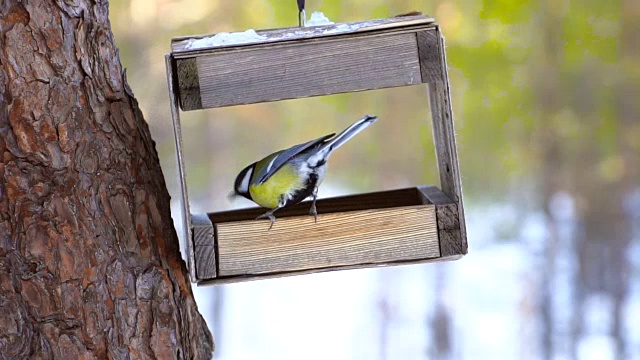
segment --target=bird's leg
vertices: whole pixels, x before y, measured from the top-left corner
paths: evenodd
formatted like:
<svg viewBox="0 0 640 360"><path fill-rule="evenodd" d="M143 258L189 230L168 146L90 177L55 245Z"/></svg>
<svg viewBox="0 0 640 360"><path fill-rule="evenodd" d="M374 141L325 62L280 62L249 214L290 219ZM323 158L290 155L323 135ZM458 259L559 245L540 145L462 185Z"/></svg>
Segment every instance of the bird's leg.
<svg viewBox="0 0 640 360"><path fill-rule="evenodd" d="M256 220L262 219L266 219L267 218L271 221L269 229L270 231L272 227L276 220L275 216L273 214L275 211L279 209L279 207L277 207L257 217Z"/></svg>
<svg viewBox="0 0 640 360"><path fill-rule="evenodd" d="M313 191L312 194L313 199L309 214L314 216L314 220L316 224L317 222L317 214L318 216L316 205L317 196L318 190L318 186L315 186Z"/></svg>
<svg viewBox="0 0 640 360"><path fill-rule="evenodd" d="M283 196L281 196L277 207L268 211L264 214L261 215L256 218L256 220L268 218L271 222L270 226L268 230L272 230L271 229L276 220L275 216L273 215L275 211L285 206L286 202Z"/></svg>

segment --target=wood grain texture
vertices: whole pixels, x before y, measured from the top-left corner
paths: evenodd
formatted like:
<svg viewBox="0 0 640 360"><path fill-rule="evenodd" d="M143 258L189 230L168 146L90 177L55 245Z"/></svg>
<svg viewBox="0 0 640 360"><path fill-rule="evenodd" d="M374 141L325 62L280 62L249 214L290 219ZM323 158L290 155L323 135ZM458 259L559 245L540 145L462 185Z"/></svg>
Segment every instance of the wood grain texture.
<svg viewBox="0 0 640 360"><path fill-rule="evenodd" d="M463 253L466 253L467 247L466 232L464 218L464 210L462 200L462 187L456 145L456 139L449 85L447 65L446 61L444 40L440 35L439 54L441 61L442 72L443 78L439 80L429 83L429 93L430 105L432 116L434 142L436 147L437 159L442 191L456 203L459 216L460 229Z"/></svg>
<svg viewBox="0 0 640 360"><path fill-rule="evenodd" d="M226 276L271 273L349 265L383 263L393 261L430 258L440 256L435 211L435 205L422 205L418 206L375 210L370 210L319 215L317 224L311 216L301 216L279 219L269 231L269 221L259 220L216 224L220 276Z"/></svg>
<svg viewBox="0 0 640 360"><path fill-rule="evenodd" d="M362 264L342 266L338 266L319 269L305 270L286 272L241 276L219 277L212 279L198 281L198 286L204 286L219 285L250 281L280 278L288 276L307 275L317 273L347 270L352 270L393 266L412 265L430 263L435 263L459 260L463 255L454 255L452 256L446 256L413 260L401 261L396 261L378 264Z"/></svg>
<svg viewBox="0 0 640 360"><path fill-rule="evenodd" d="M214 278L217 274L216 251L216 245L214 233L214 227L209 217L205 214L193 214L191 217L192 221L193 235L193 240L195 255L195 263L196 275L198 279Z"/></svg>
<svg viewBox="0 0 640 360"><path fill-rule="evenodd" d="M200 96L200 87L197 66L195 58L190 58L188 59L179 59L175 61L177 79L179 90L180 106L185 111L199 109L203 108Z"/></svg>
<svg viewBox="0 0 640 360"><path fill-rule="evenodd" d="M243 256L253 263L254 268L247 267L245 263L239 265L234 262L239 258L226 258L233 263L230 273L217 272L217 276L204 276L220 254L210 241L195 240L199 283L223 283L252 280L256 278L265 278L312 273L322 271L425 262L439 257L444 260L459 258L466 251L462 251L457 206L448 196L434 185L322 199L318 201L320 219L330 230L319 228L308 215L309 201L278 212L278 219L272 230L268 231L268 222L252 220L266 210L259 208L246 209L208 214L209 218L215 221L219 237L221 227L227 229L223 236L232 236L225 241L234 246L232 256ZM399 209L415 209L426 205L430 208L436 203L433 216L425 218L429 227L435 222L438 252L424 252L415 254L415 250L398 250L395 258L384 251L397 251L387 248L376 254L379 244L375 243L372 250L364 243L355 242L360 248L346 240L324 243L331 230L339 232L350 228L342 224L326 223L326 216L332 216L349 222L353 214L383 211L391 212L393 216L384 218L388 227L390 219L401 215L393 213ZM338 261L320 252L324 246L329 246L329 255L339 256ZM367 251L374 251L373 260L363 258ZM313 239L310 244L303 242L305 233ZM286 261L271 261L275 257L283 257ZM247 247L241 241L253 243L253 247ZM363 223L368 220L370 215L363 215ZM319 255L323 255L320 260L312 260ZM239 241L234 237L245 237ZM348 248L358 249L355 253ZM340 238L340 234L330 238ZM198 235L197 239L207 238ZM273 249L274 244L281 247ZM263 246L265 253L260 253ZM349 263L341 263L340 259Z"/></svg>
<svg viewBox="0 0 640 360"><path fill-rule="evenodd" d="M192 218L193 238L193 242L195 246L215 246L214 232L213 224L207 214L194 214L190 217Z"/></svg>
<svg viewBox="0 0 640 360"><path fill-rule="evenodd" d="M441 230L455 230L460 228L459 216L457 208L457 204L453 203L451 204L441 205L437 205L436 209L438 220L438 228Z"/></svg>
<svg viewBox="0 0 640 360"><path fill-rule="evenodd" d="M175 62L170 54L165 54L165 60L170 106L174 134L174 138L176 145L176 153L177 159L180 190L179 204L184 246L181 250L186 252L187 262L187 268L189 271L189 275L192 282L196 281L195 256L191 232L191 217L189 204L185 170L179 107L177 93L176 73L173 71Z"/></svg>
<svg viewBox="0 0 640 360"><path fill-rule="evenodd" d="M445 230L456 230L460 229L460 219L458 215L458 204L446 204L444 205L436 205L436 214L438 217L438 229Z"/></svg>
<svg viewBox="0 0 640 360"><path fill-rule="evenodd" d="M318 199L317 204L318 213L322 214L373 209L382 209L396 207L429 204L422 201L419 196L418 189L414 187L410 188L350 195L323 199ZM236 221L253 220L258 216L264 214L266 210L264 208L254 207L254 208L212 213L208 214L212 222L219 223ZM284 218L293 216L308 215L311 203L310 201L306 201L280 210L276 213L277 218Z"/></svg>
<svg viewBox="0 0 640 360"><path fill-rule="evenodd" d="M460 227L460 216L457 204L453 203L454 204L436 205L436 214L438 226L438 230L440 245L440 251L442 256L463 255L467 253L467 245L465 239L463 239Z"/></svg>
<svg viewBox="0 0 640 360"><path fill-rule="evenodd" d="M195 49L189 46L190 41L215 36L215 34L176 37L172 39L172 51L179 57L183 55L190 56L201 53L206 50L233 47L241 47L252 46L259 44L278 42L291 42L315 38L328 38L379 31L419 27L423 27L434 23L434 19L427 16L419 15L409 16L363 21L361 22L341 23L321 26L305 27L296 27L261 30L256 31L265 39L243 44L226 44L206 49L199 48Z"/></svg>
<svg viewBox="0 0 640 360"><path fill-rule="evenodd" d="M467 254L466 242L461 241L461 233L459 228L454 230L439 230L440 251L442 256L463 255Z"/></svg>
<svg viewBox="0 0 640 360"><path fill-rule="evenodd" d="M430 29L417 32L416 34L416 38L418 46L420 67L421 68L422 82L427 83L443 80L443 77L441 59L439 49L439 39L438 32L434 29Z"/></svg>
<svg viewBox="0 0 640 360"><path fill-rule="evenodd" d="M462 238L460 227L460 216L457 204L452 200L443 192L435 186L422 186L418 188L419 192L424 198L428 202L436 205L436 214L441 256L446 256L463 255L467 253L466 243Z"/></svg>
<svg viewBox="0 0 640 360"><path fill-rule="evenodd" d="M353 38L300 44L280 45L248 51L229 51L196 58L200 85L200 96L203 108L209 108L349 92L417 84L422 82L416 39L414 33L403 33L386 36Z"/></svg>
<svg viewBox="0 0 640 360"><path fill-rule="evenodd" d="M195 248L198 250L195 253L196 269L197 279L209 279L217 277L216 259L217 255L215 246L199 246Z"/></svg>

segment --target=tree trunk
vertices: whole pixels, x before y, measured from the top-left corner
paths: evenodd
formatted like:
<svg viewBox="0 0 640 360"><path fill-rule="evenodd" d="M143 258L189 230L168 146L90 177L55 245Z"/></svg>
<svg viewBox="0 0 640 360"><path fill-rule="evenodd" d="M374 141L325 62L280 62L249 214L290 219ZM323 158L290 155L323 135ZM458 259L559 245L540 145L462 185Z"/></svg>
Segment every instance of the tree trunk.
<svg viewBox="0 0 640 360"><path fill-rule="evenodd" d="M110 28L107 1L95 0L34 1L2 0L0 6L0 190L0 358L54 359L210 358L213 345L211 336L195 305L170 215L169 197L149 129L127 84Z"/></svg>

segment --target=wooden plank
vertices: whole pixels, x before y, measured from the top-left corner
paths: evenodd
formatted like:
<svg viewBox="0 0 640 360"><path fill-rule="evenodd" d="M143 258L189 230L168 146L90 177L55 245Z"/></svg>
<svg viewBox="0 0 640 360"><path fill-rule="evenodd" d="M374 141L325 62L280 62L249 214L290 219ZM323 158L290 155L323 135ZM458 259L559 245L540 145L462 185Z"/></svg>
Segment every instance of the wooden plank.
<svg viewBox="0 0 640 360"><path fill-rule="evenodd" d="M169 97L176 147L180 192L179 202L180 206L180 217L183 233L183 239L185 243L185 248L181 251L186 251L187 263L191 281L194 282L197 280L195 265L195 254L191 234L191 221L185 171L179 110L178 106L177 87L175 80L176 75L173 70L174 60L170 54L165 54L165 60Z"/></svg>
<svg viewBox="0 0 640 360"><path fill-rule="evenodd" d="M195 246L215 246L214 228L213 224L207 214L192 214L193 238L193 242Z"/></svg>
<svg viewBox="0 0 640 360"><path fill-rule="evenodd" d="M466 255L468 251L466 241L462 241L461 233L460 229L456 229L450 230L442 229L444 230L439 230L438 234L440 243L440 251L442 256Z"/></svg>
<svg viewBox="0 0 640 360"><path fill-rule="evenodd" d="M179 85L180 105L184 111L190 110L201 109L202 105L200 95L200 87L196 59L194 58L187 59L180 59L176 60L176 68L178 87Z"/></svg>
<svg viewBox="0 0 640 360"><path fill-rule="evenodd" d="M452 200L438 188L434 186L421 186L410 188L345 196L318 200L318 207L321 214L369 209L377 210L401 207L414 207L421 204L437 204L435 208L436 222L438 221L439 207L455 206ZM294 275L298 275L329 271L394 265L413 264L438 261L456 260L462 256L460 251L453 255L443 255L440 250L437 255L424 255L419 258L395 260L376 263L358 263L346 265L333 264L327 267L297 270L276 271L267 273L238 275L222 275L206 278L198 276L198 283L204 285L229 283ZM265 211L261 208L255 208L208 214L211 219L215 219L222 224L226 222L237 223L244 220L251 220ZM303 220L308 219L307 228L298 230L306 232L316 226L308 215L309 205L308 202L285 209L278 215L278 219L274 227L281 225L284 218L303 215ZM456 214L440 216L440 225L447 229L455 227ZM443 246L442 241L448 241L445 236L449 236L448 230L442 230L438 232L439 247L452 254L456 251L448 251L447 243ZM212 254L212 249L206 248L201 256L203 260ZM206 241L197 241L196 253L200 252L200 247L210 243ZM269 245L273 244L273 240L265 240ZM294 254L290 257L295 259L298 255ZM267 226L268 222L260 221ZM343 228L336 225L337 230Z"/></svg>
<svg viewBox="0 0 640 360"><path fill-rule="evenodd" d="M454 204L455 202L450 198L441 190L437 187L432 185L424 185L416 188L419 198L425 203L430 204L441 205Z"/></svg>
<svg viewBox="0 0 640 360"><path fill-rule="evenodd" d="M439 41L438 32L431 30L424 30L416 33L419 54L419 58L422 78L422 83L428 83L444 79L443 78L440 53L439 52Z"/></svg>
<svg viewBox="0 0 640 360"><path fill-rule="evenodd" d="M463 255L467 253L466 241L463 241L460 229L460 218L457 204L450 199L447 195L435 186L422 186L417 189L427 201L436 205L436 214L441 256L446 256Z"/></svg>
<svg viewBox="0 0 640 360"><path fill-rule="evenodd" d="M419 197L418 188L412 187L413 188L400 189L351 195L322 199L317 200L317 210L319 214L353 211L372 209L382 209L394 207L411 206L425 204ZM258 216L264 214L266 210L263 208L256 207L252 208L212 213L208 214L212 222L219 223L248 220L253 220ZM280 210L276 213L277 218L283 218L295 216L308 215L311 203L310 201L306 201Z"/></svg>
<svg viewBox="0 0 640 360"><path fill-rule="evenodd" d="M207 214L192 214L193 230L193 240L195 248L195 257L197 278L200 279L214 278L217 274L216 247L214 232L214 227Z"/></svg>
<svg viewBox="0 0 640 360"><path fill-rule="evenodd" d="M218 277L214 279L200 280L198 282L198 286L202 286L221 285L249 281L262 280L278 278L289 276L306 275L325 272L348 270L352 270L393 266L401 266L443 262L448 261L454 261L462 258L462 255L451 256L402 261L397 261L378 264L362 264L343 266L339 266L320 269L304 270L298 271L274 273L253 275L221 277Z"/></svg>
<svg viewBox="0 0 640 360"><path fill-rule="evenodd" d="M336 40L329 42L318 41L306 44L284 45L255 49L250 52L230 51L196 58L200 87L200 97L203 108L209 108L349 92L417 84L422 82L415 33L402 33L381 37L364 37Z"/></svg>
<svg viewBox="0 0 640 360"><path fill-rule="evenodd" d="M464 210L462 200L462 193L461 178L456 147L456 140L447 68L444 39L439 35L440 39L438 49L443 78L429 83L429 97L432 116L434 142L436 147L436 151L442 191L457 204L457 211L459 220L461 243L460 247L464 254L467 252L467 245L466 232L464 218Z"/></svg>
<svg viewBox="0 0 640 360"><path fill-rule="evenodd" d="M416 206L376 210L369 210L319 215L316 224L312 216L301 216L279 219L269 231L269 221L250 221L215 224L218 238L219 276L229 276L292 271L361 264L383 263L393 261L440 257L435 210L435 205L420 205Z"/></svg>
<svg viewBox="0 0 640 360"><path fill-rule="evenodd" d="M217 273L216 268L216 252L214 246L198 246L195 253L196 267L197 280L215 278Z"/></svg>
<svg viewBox="0 0 640 360"><path fill-rule="evenodd" d="M171 42L172 50L177 56L197 54L204 50L217 49L229 47L241 47L267 43L278 42L297 41L307 39L325 37L333 37L345 35L397 29L423 26L435 23L433 18L421 15L415 15L411 16L407 16L348 23L340 23L328 25L307 27L295 27L275 29L259 30L255 32L263 38L241 44L224 44L219 46L204 48L192 48L193 40L216 36L212 34L177 37L173 38Z"/></svg>

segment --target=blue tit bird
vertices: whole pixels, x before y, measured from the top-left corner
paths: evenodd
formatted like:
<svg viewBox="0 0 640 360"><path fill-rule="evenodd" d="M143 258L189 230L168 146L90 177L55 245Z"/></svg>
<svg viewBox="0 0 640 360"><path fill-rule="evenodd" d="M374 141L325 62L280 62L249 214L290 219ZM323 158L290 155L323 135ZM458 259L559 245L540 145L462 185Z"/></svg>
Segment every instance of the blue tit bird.
<svg viewBox="0 0 640 360"><path fill-rule="evenodd" d="M310 213L317 220L316 200L319 186L324 178L326 171L328 158L334 151L361 131L376 121L378 117L366 115L337 135L331 134L274 153L245 167L238 175L235 182L233 195L243 196L263 207L271 209L257 219L267 218L271 220L270 229L275 221L274 212L284 207L296 204L311 196L313 197Z"/></svg>

